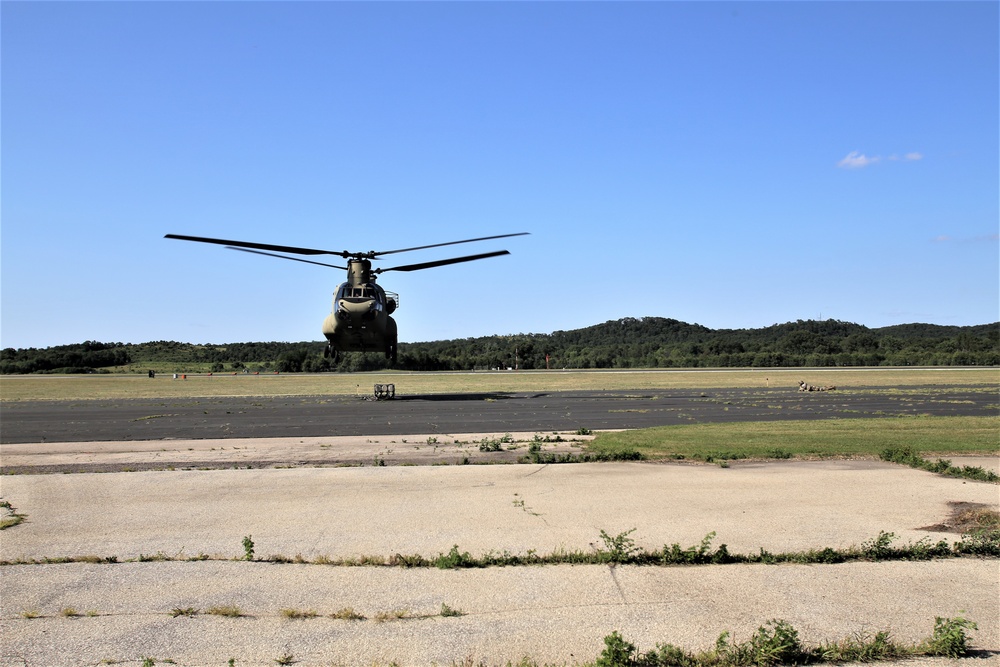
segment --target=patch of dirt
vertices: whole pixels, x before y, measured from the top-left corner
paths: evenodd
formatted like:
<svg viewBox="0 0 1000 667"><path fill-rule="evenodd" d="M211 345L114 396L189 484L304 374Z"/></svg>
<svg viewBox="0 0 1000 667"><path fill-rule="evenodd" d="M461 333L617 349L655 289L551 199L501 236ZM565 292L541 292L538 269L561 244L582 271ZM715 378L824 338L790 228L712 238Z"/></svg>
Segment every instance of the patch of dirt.
<svg viewBox="0 0 1000 667"><path fill-rule="evenodd" d="M917 529L933 532L944 532L962 534L985 529L1000 529L1000 513L984 504L965 502L953 502L948 503L951 511L950 516L944 522Z"/></svg>

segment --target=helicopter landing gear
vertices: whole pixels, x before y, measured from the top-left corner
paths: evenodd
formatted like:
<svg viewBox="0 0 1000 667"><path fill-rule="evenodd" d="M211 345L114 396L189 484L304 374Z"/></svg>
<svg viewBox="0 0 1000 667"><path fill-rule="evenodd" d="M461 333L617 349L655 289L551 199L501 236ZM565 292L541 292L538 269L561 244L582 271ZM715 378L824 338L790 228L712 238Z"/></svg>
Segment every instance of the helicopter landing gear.
<svg viewBox="0 0 1000 667"><path fill-rule="evenodd" d="M333 364L337 363L340 355L338 350L333 347L332 343L328 343L324 350L324 357L330 359Z"/></svg>

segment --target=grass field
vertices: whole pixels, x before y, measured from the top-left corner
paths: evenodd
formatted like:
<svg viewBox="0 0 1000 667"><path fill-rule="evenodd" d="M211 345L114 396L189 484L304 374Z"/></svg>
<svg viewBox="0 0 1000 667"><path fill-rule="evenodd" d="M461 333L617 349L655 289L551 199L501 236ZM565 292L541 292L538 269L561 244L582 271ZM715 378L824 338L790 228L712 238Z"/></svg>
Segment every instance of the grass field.
<svg viewBox="0 0 1000 667"><path fill-rule="evenodd" d="M841 388L962 385L976 385L1000 390L1000 367L972 368L937 367L933 368L768 369L577 371L460 372L433 373L279 374L262 375L200 374L174 380L171 374L160 374L153 380L144 375L55 375L0 376L0 401L235 396L308 396L370 394L375 383L394 383L397 393L410 394L567 391L574 390L634 390L688 388L796 388L800 379L815 385L835 385Z"/></svg>
<svg viewBox="0 0 1000 667"><path fill-rule="evenodd" d="M628 431L600 433L587 447L590 452L607 455L637 451L648 459L689 459L715 461L754 458L766 459L800 457L807 458L877 456L888 448L908 448L920 455L978 454L995 455L1000 452L1000 417L918 417L697 424L658 427Z"/></svg>

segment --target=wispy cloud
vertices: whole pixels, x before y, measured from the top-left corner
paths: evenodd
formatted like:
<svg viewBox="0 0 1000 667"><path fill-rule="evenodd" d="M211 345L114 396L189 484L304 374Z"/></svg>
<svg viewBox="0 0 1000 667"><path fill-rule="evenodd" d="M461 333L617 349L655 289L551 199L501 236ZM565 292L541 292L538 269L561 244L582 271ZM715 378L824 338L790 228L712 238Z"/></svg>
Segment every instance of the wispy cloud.
<svg viewBox="0 0 1000 667"><path fill-rule="evenodd" d="M957 238L947 235L940 235L933 238L931 242L938 243L995 243L1000 241L1000 234L994 233L971 237Z"/></svg>
<svg viewBox="0 0 1000 667"><path fill-rule="evenodd" d="M879 161L879 157L875 157L871 158L857 151L852 151L838 163L838 167L850 169L855 169L862 168Z"/></svg>
<svg viewBox="0 0 1000 667"><path fill-rule="evenodd" d="M909 152L902 155L893 154L885 158L879 155L869 156L859 151L852 151L836 164L838 167L846 169L859 169L880 162L884 159L890 161L902 161L907 162L918 161L924 158L920 152Z"/></svg>

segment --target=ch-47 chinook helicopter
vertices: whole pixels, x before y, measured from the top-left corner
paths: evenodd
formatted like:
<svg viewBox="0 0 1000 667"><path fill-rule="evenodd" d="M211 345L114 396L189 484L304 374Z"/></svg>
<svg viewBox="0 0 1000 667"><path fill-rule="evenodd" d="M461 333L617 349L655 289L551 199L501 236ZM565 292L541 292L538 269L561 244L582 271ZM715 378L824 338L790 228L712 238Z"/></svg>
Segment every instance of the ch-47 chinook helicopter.
<svg viewBox="0 0 1000 667"><path fill-rule="evenodd" d="M399 295L386 291L376 283L377 274L389 271L414 271L510 254L505 250L386 268L372 268L371 261L385 255L466 243L526 235L522 232L392 250L363 252L335 251L181 235L167 234L166 238L223 245L231 249L339 269L347 270L347 281L339 285L334 295L332 312L323 321L322 331L328 342L324 354L336 362L341 352L352 351L364 352L383 351L387 359L395 364L398 344L397 325L391 315L399 305ZM348 267L339 266L275 253L286 253L304 255L337 255L347 260Z"/></svg>

